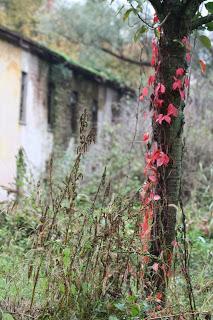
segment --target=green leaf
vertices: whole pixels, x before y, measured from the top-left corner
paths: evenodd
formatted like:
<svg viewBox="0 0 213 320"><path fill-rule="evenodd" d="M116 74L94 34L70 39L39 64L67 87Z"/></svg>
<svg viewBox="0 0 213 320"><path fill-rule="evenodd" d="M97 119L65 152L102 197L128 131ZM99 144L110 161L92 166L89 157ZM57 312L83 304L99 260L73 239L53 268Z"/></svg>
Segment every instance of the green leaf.
<svg viewBox="0 0 213 320"><path fill-rule="evenodd" d="M123 17L123 21L126 21L128 18L130 14L133 10L131 7L130 9L128 9L125 13Z"/></svg>
<svg viewBox="0 0 213 320"><path fill-rule="evenodd" d="M205 4L206 9L211 13L213 13L213 2L209 2Z"/></svg>
<svg viewBox="0 0 213 320"><path fill-rule="evenodd" d="M203 45L205 47L208 49L212 48L211 47L211 41L207 36L203 35L199 36L200 43L201 42Z"/></svg>
<svg viewBox="0 0 213 320"><path fill-rule="evenodd" d="M134 36L134 41L137 42L143 33L147 32L147 30L148 30L146 26L143 26L139 28L136 32Z"/></svg>
<svg viewBox="0 0 213 320"><path fill-rule="evenodd" d="M131 308L131 316L133 316L134 317L139 315L140 314L140 310L139 306L135 304L136 305L132 305Z"/></svg>
<svg viewBox="0 0 213 320"><path fill-rule="evenodd" d="M206 24L206 26L209 31L213 31L213 22L208 22L210 23Z"/></svg>

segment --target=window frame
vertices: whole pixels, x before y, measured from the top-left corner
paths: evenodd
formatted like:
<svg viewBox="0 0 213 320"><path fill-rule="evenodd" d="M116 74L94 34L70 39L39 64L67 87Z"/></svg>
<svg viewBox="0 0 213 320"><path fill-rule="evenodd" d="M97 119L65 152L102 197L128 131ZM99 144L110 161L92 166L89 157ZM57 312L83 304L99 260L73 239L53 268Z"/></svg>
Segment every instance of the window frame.
<svg viewBox="0 0 213 320"><path fill-rule="evenodd" d="M19 113L19 124L22 125L26 125L27 123L27 101L28 83L28 74L26 71L22 71L21 74L21 91L20 96Z"/></svg>

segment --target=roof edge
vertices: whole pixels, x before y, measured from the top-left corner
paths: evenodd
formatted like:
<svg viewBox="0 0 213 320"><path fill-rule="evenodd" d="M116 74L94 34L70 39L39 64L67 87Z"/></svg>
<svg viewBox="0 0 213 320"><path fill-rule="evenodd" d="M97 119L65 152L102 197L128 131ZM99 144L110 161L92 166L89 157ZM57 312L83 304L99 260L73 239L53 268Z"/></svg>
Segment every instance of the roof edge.
<svg viewBox="0 0 213 320"><path fill-rule="evenodd" d="M80 73L87 77L91 78L98 83L105 84L122 92L126 92L135 97L135 90L122 83L115 79L110 79L94 71L94 72L88 68L82 66L76 62L76 63L63 56L63 54L58 53L48 48L41 44L21 35L20 34L5 27L0 26L0 38L23 49L36 55L42 59L50 63L57 64L63 64L65 68L71 69Z"/></svg>

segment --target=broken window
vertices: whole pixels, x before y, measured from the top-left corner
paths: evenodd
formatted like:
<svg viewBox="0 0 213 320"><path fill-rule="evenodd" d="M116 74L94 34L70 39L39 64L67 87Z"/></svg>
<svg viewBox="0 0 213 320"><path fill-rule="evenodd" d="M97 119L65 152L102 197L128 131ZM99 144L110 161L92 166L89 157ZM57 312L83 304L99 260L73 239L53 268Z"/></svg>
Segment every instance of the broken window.
<svg viewBox="0 0 213 320"><path fill-rule="evenodd" d="M70 96L69 107L70 105L71 117L71 125L72 133L74 133L75 134L77 130L77 114L78 110L77 112L78 100L78 93L77 91L73 91Z"/></svg>
<svg viewBox="0 0 213 320"><path fill-rule="evenodd" d="M26 72L22 72L21 77L21 98L20 103L19 120L20 124L26 124L26 110L27 92L27 84L28 76Z"/></svg>

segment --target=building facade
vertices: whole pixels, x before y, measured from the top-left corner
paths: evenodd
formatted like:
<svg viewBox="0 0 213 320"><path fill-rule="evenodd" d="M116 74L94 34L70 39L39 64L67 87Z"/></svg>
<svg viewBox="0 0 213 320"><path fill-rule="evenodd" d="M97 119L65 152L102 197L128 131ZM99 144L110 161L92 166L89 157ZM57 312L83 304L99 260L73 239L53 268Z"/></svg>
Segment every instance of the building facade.
<svg viewBox="0 0 213 320"><path fill-rule="evenodd" d="M0 28L0 200L7 199L9 191L16 191L17 167L17 156L20 150L24 150L29 173L30 171L36 179L45 171L47 162L55 146L59 146L66 151L71 139L78 139L79 117L85 108L88 112L91 126L94 127L98 136L104 123L110 123L118 117L119 113L116 107L125 95L133 94L130 90L119 83L102 76L95 71L87 69L68 60L62 56L34 42L4 28Z"/></svg>

